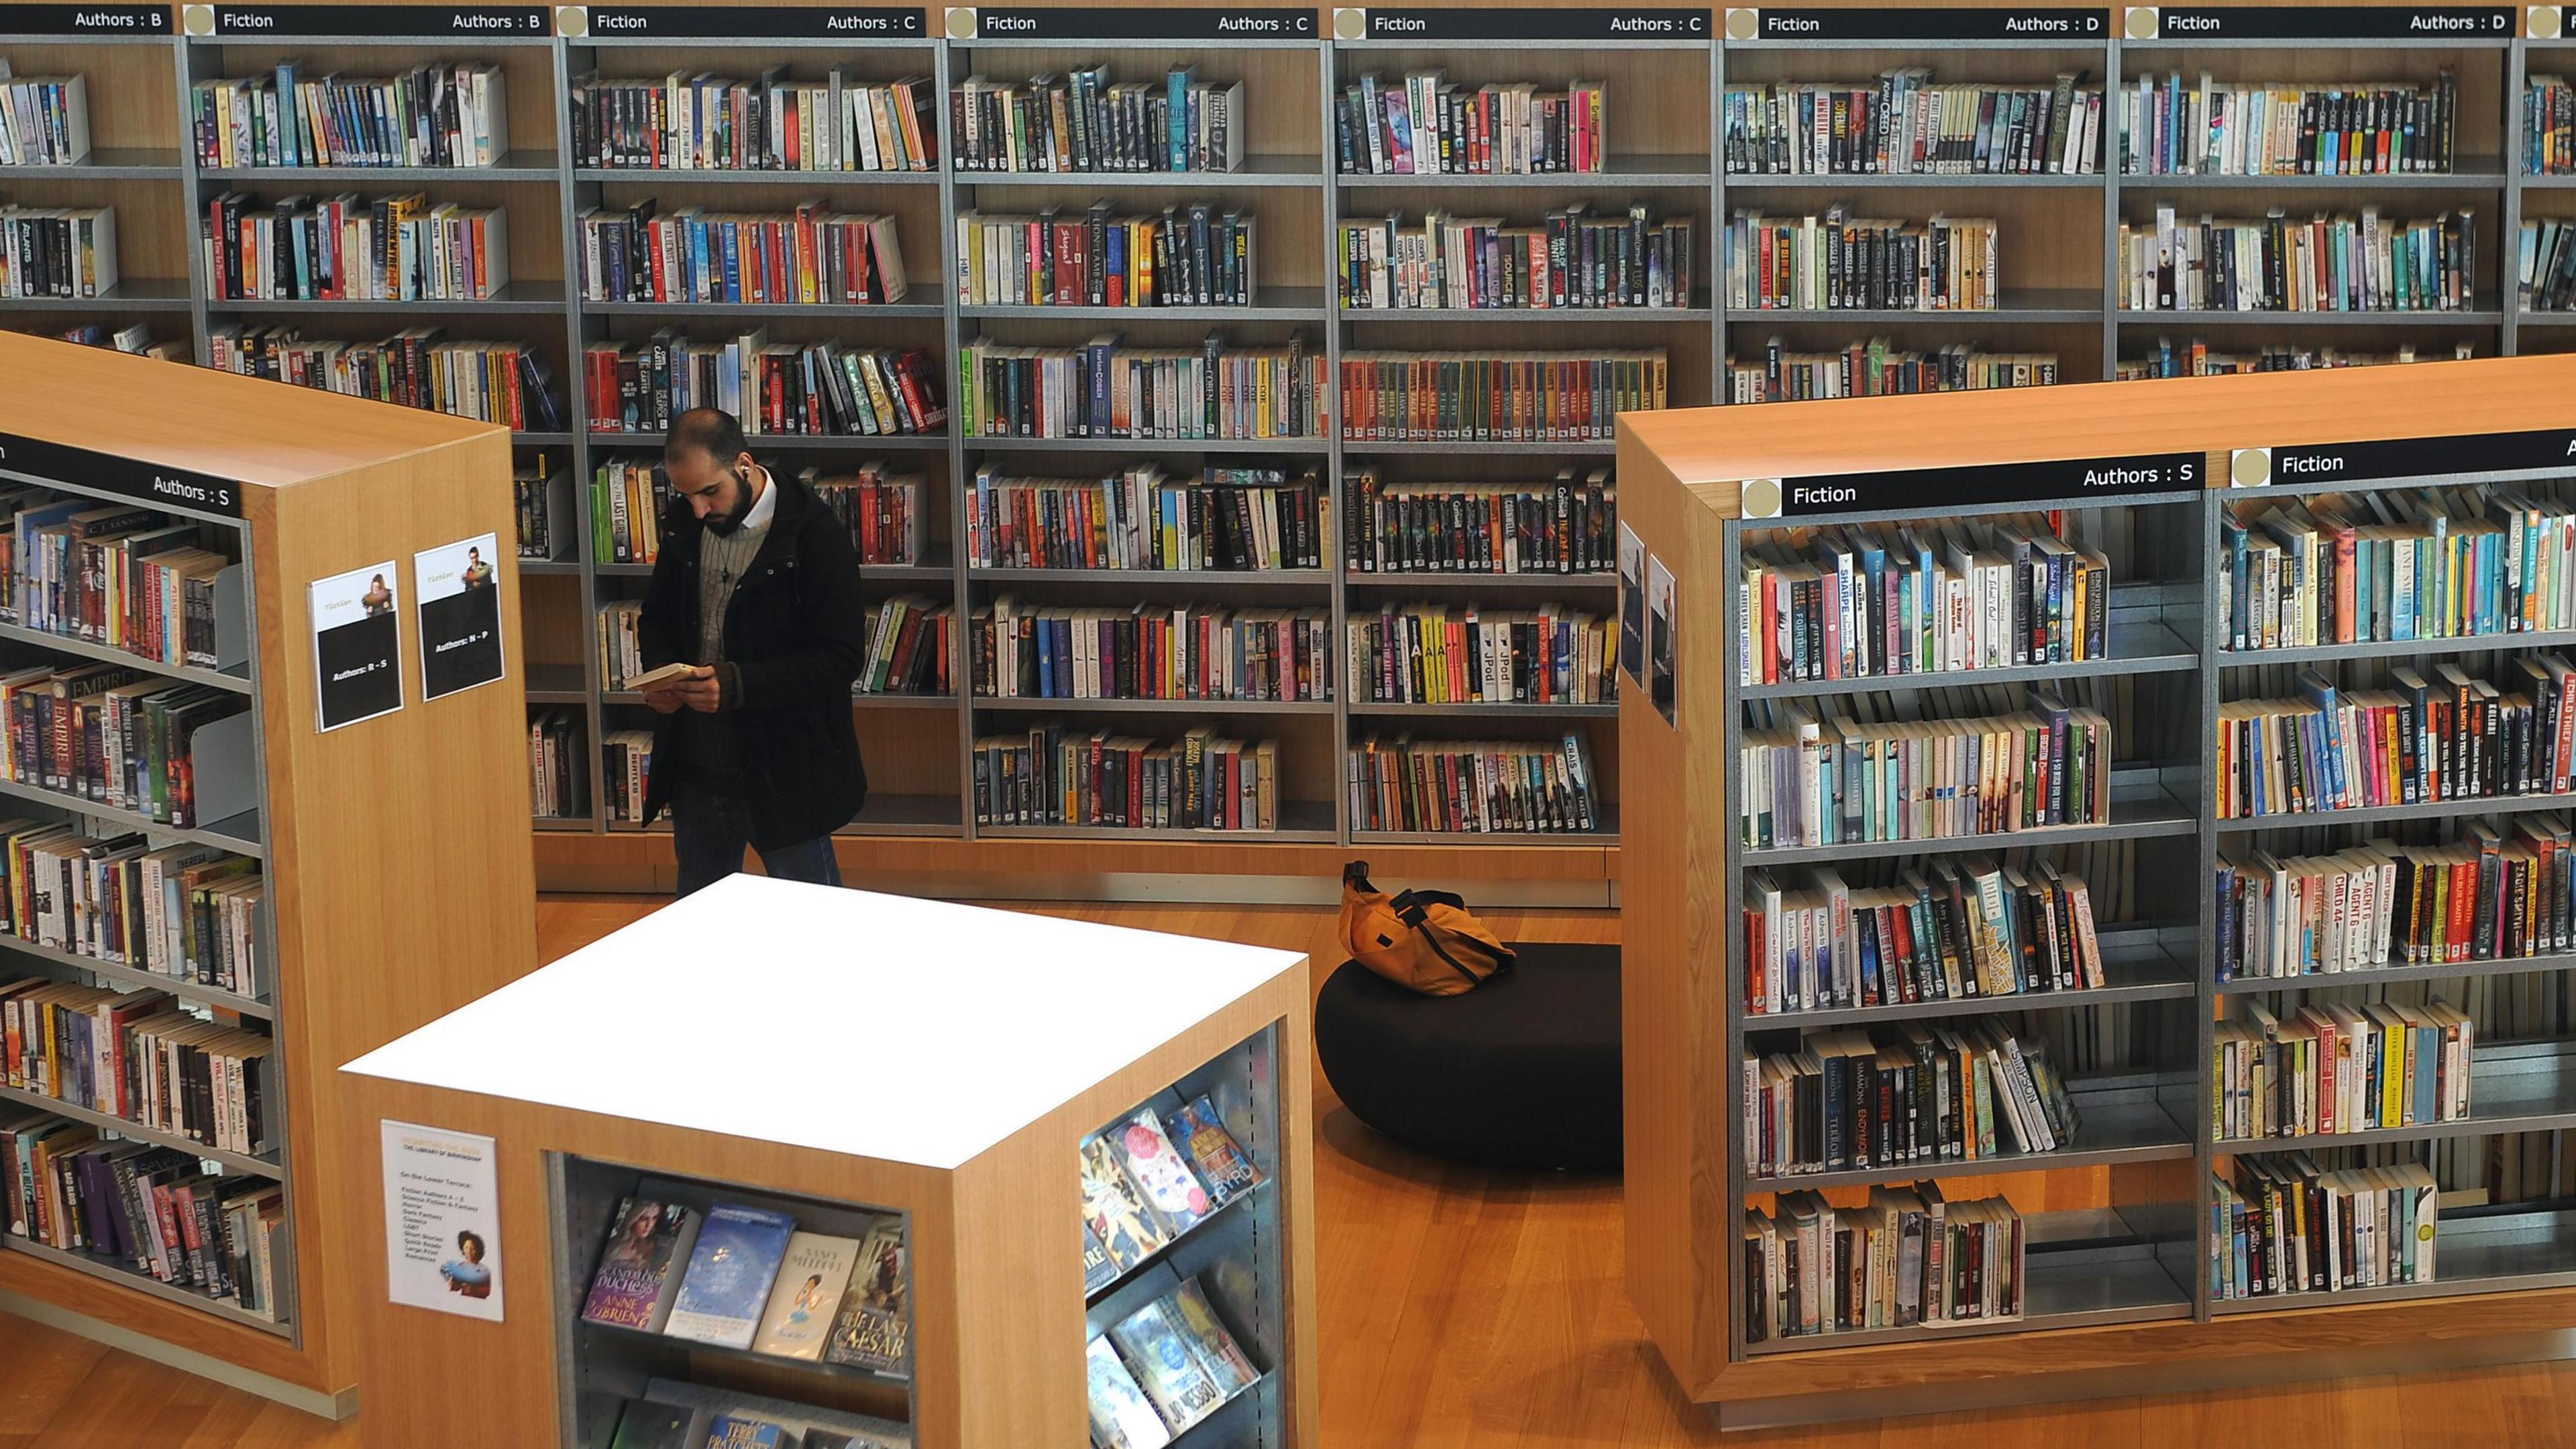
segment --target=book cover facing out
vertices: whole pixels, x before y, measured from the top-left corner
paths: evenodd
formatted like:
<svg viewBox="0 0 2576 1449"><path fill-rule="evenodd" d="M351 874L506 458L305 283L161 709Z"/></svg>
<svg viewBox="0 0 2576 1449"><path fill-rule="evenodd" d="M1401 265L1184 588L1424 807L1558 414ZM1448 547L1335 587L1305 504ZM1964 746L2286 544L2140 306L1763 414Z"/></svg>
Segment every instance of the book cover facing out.
<svg viewBox="0 0 2576 1449"><path fill-rule="evenodd" d="M496 534L487 534L416 553L414 576L418 600L423 696L426 701L503 679L505 672L502 641L502 611L498 573L499 542Z"/></svg>
<svg viewBox="0 0 2576 1449"><path fill-rule="evenodd" d="M585 1320L656 1332L663 1328L676 1294L678 1273L689 1260L699 1226L699 1215L689 1207L630 1196L621 1205L602 1252L583 1311Z"/></svg>
<svg viewBox="0 0 2576 1449"><path fill-rule="evenodd" d="M686 1441L694 1416L692 1409L642 1400L633 1400L624 1405L610 1449L690 1449Z"/></svg>
<svg viewBox="0 0 2576 1449"><path fill-rule="evenodd" d="M896 1215L879 1218L860 1243L857 1262L824 1355L828 1361L895 1375L908 1372L908 1250L904 1220Z"/></svg>
<svg viewBox="0 0 2576 1449"><path fill-rule="evenodd" d="M858 1259L861 1246L857 1240L799 1231L792 1236L752 1350L756 1352L812 1361L820 1358Z"/></svg>
<svg viewBox="0 0 2576 1449"><path fill-rule="evenodd" d="M795 1224L782 1214L735 1204L718 1203L708 1210L678 1297L665 1329L669 1335L748 1350Z"/></svg>
<svg viewBox="0 0 2576 1449"><path fill-rule="evenodd" d="M399 629L394 582L398 571L392 559L310 582L308 604L317 667L319 730L325 732L397 711L402 707L402 686L398 664Z"/></svg>

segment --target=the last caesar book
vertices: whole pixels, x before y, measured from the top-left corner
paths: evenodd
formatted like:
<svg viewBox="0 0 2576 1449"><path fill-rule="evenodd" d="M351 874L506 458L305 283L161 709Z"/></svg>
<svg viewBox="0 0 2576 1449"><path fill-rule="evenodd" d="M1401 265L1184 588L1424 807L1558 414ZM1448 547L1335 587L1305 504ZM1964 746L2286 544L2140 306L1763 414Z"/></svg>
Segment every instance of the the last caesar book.
<svg viewBox="0 0 2576 1449"><path fill-rule="evenodd" d="M861 1240L857 1263L824 1356L829 1362L892 1373L908 1370L908 1256L903 1221L891 1216L878 1220Z"/></svg>

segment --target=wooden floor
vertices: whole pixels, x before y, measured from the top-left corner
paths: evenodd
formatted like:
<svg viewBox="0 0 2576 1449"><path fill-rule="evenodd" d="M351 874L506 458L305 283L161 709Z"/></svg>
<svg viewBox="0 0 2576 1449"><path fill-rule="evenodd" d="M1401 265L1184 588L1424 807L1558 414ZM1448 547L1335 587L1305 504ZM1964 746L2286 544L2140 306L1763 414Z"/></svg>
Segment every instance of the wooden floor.
<svg viewBox="0 0 2576 1449"><path fill-rule="evenodd" d="M1317 1198L1324 1449L1639 1449L1723 1443L1736 1449L2148 1449L2234 1442L2280 1449L2423 1449L2576 1445L2576 1363L2187 1395L1720 1436L1680 1402L1647 1348L1621 1288L1621 1228L1616 1181L1450 1168L1383 1144L1341 1111L1318 1074ZM297 1449L361 1445L363 1418L339 1427L0 1314L0 1448ZM1316 908L1036 907L1055 914L1296 949L1327 961L1333 915ZM558 955L630 921L658 902L636 897L547 899L538 915L543 948ZM1606 912L1485 912L1507 939L1615 941L1617 919Z"/></svg>

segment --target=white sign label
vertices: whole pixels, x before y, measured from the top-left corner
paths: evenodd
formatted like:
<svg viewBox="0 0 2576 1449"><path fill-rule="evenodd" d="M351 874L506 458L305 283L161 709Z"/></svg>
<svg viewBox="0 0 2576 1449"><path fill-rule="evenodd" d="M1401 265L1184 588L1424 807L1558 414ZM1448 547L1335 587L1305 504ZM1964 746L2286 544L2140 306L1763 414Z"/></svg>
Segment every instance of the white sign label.
<svg viewBox="0 0 2576 1449"><path fill-rule="evenodd" d="M390 1302L499 1322L504 1318L504 1277L494 1144L491 1137L381 1120L382 1160L389 1298Z"/></svg>

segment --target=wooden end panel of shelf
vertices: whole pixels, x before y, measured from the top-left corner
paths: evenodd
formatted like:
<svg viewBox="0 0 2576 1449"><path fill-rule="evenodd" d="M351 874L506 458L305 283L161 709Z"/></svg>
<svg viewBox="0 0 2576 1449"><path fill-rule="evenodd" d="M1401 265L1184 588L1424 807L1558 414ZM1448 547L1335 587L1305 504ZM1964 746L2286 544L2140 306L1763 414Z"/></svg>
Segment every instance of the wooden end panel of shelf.
<svg viewBox="0 0 2576 1449"><path fill-rule="evenodd" d="M1714 1095L1698 1088L1723 1079L1723 1015L1708 1004L1722 1000L1725 948L1716 926L1725 920L1724 838L1693 823L1726 821L1722 751L1687 749L1685 737L1650 707L1623 708L1618 742L1626 775L1650 783L1624 803L1620 857L1627 1290L1677 1379L1695 1389L1725 1365L1728 1260L1723 1250L1726 1135ZM1723 602L1718 588L1722 526L1621 420L1619 457L1622 519L1676 575L1679 708L1696 729L1723 729Z"/></svg>
<svg viewBox="0 0 2576 1449"><path fill-rule="evenodd" d="M283 1337L183 1304L137 1292L115 1282L45 1260L32 1253L0 1250L0 1288L282 1381L320 1392L332 1392L321 1364Z"/></svg>
<svg viewBox="0 0 2576 1449"><path fill-rule="evenodd" d="M250 489L245 502L256 579L273 909L277 917L277 979L294 1163L297 1231L312 1272L301 1297L306 1348L325 1353L339 1389L356 1381L343 1330L348 1276L327 1254L355 1186L349 1158L305 1145L341 1140L332 1118L343 1098L333 1080L338 1066L535 968L534 877L526 811L525 717L518 672L525 660L516 607L501 609L506 680L427 701L422 698L414 551L514 527L508 435L485 427L471 437L312 482ZM320 732L308 608L308 582L391 558L400 577L402 709L327 733ZM359 430L390 409L358 404L339 426ZM514 592L520 580L506 548L498 586Z"/></svg>

